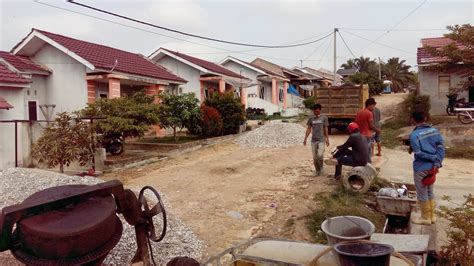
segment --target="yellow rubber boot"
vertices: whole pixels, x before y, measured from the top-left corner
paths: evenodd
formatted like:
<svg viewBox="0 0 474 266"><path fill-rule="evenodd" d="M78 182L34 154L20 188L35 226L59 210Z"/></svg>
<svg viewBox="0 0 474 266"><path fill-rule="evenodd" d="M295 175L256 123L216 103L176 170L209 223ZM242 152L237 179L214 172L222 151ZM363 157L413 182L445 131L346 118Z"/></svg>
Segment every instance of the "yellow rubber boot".
<svg viewBox="0 0 474 266"><path fill-rule="evenodd" d="M429 225L431 225L431 206L429 201L424 202L418 201L419 206L421 215L418 217L412 217L412 222L416 224Z"/></svg>
<svg viewBox="0 0 474 266"><path fill-rule="evenodd" d="M436 216L435 212L436 204L434 199L430 199L429 201L430 205L430 212L431 218L431 222L433 225L436 221Z"/></svg>

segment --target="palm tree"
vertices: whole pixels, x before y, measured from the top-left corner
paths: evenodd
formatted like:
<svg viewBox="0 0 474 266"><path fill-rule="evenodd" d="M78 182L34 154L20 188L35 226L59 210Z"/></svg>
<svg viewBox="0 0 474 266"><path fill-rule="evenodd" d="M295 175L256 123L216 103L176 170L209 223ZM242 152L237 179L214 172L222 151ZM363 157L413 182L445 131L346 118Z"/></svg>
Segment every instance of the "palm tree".
<svg viewBox="0 0 474 266"><path fill-rule="evenodd" d="M346 69L350 69L357 68L357 67L355 63L354 59L349 59L347 62L342 64L341 67L341 68Z"/></svg>
<svg viewBox="0 0 474 266"><path fill-rule="evenodd" d="M416 84L416 77L410 70L410 65L405 64L406 60L401 60L397 57L389 58L383 68L383 72L387 79L392 82L392 88L394 92L398 92L404 87L410 84Z"/></svg>
<svg viewBox="0 0 474 266"><path fill-rule="evenodd" d="M369 58L371 57L366 57L360 56L360 57L355 59L355 63L360 72L365 72L371 74L375 73L377 70L377 63L373 60Z"/></svg>

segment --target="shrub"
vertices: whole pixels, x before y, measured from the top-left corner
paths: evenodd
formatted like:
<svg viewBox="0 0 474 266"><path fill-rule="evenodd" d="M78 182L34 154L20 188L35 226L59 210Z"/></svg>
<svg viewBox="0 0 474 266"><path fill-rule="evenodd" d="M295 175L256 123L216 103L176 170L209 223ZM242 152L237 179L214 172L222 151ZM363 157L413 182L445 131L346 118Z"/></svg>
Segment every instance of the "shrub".
<svg viewBox="0 0 474 266"><path fill-rule="evenodd" d="M123 135L124 138L131 137L141 137L148 131L150 126L158 123L158 118L157 113L158 105L154 103L154 96L150 96L146 95L142 92L137 92L131 96L109 99L100 99L94 103L89 104L86 108L81 111L83 116L102 117L106 119L100 119L95 122L97 132L106 135Z"/></svg>
<svg viewBox="0 0 474 266"><path fill-rule="evenodd" d="M90 135L92 131L89 123L82 121L78 112L72 113L63 112L59 113L55 121L46 127L43 134L33 146L32 155L39 163L44 163L49 167L55 167L59 164L60 172L64 173L64 165L69 166L71 162L78 161L81 166L85 165L90 162L93 156L93 147L98 143L94 143Z"/></svg>
<svg viewBox="0 0 474 266"><path fill-rule="evenodd" d="M265 116L266 116L265 110L261 108L252 108L250 107L246 109L246 118L250 120L258 120Z"/></svg>
<svg viewBox="0 0 474 266"><path fill-rule="evenodd" d="M222 118L223 124L223 134L233 134L238 133L240 126L245 123L245 116L244 107L241 103L239 98L235 97L232 92L228 92L223 94L215 93L204 101L204 105L217 109Z"/></svg>
<svg viewBox="0 0 474 266"><path fill-rule="evenodd" d="M402 117L406 119L406 121L409 121L410 116L412 112L417 111L424 111L428 118L429 120L429 113L431 108L430 99L428 95L417 95L413 92L412 91L404 101L403 100L402 107L402 111L401 113Z"/></svg>
<svg viewBox="0 0 474 266"><path fill-rule="evenodd" d="M474 259L474 248L472 244L474 241L474 198L472 194L467 195L469 196L464 196L466 200L463 204L452 207L441 206L439 213L441 217L446 219L449 223L447 227L447 243L441 247L440 255L441 259L441 265L473 265ZM445 196L442 200L447 200L448 202L453 203L449 197Z"/></svg>
<svg viewBox="0 0 474 266"><path fill-rule="evenodd" d="M174 95L167 93L162 93L157 96L161 100L158 109L159 125L163 128L171 128L173 131L173 136L177 142L180 136L176 133L182 130L189 122L192 119L196 119L199 115L200 112L198 104L199 100L195 98L194 93L187 93L179 95Z"/></svg>
<svg viewBox="0 0 474 266"><path fill-rule="evenodd" d="M223 126L223 122L221 116L218 111L217 109L202 104L201 109L202 116L200 128L201 128L201 135L205 137L217 136L221 135Z"/></svg>
<svg viewBox="0 0 474 266"><path fill-rule="evenodd" d="M305 107L309 109L313 109L313 107L315 104L315 97L313 96L311 96L303 100L303 103Z"/></svg>

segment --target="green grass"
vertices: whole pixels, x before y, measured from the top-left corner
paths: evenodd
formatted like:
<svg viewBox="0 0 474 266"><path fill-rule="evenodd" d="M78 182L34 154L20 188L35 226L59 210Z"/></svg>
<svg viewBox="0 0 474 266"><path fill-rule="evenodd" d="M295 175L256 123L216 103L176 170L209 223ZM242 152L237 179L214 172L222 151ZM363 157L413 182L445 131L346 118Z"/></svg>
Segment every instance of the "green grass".
<svg viewBox="0 0 474 266"><path fill-rule="evenodd" d="M327 244L327 241L325 235L321 230L321 223L329 217L348 215L363 217L371 221L376 226L376 232L382 232L385 221L385 215L368 208L364 200L370 198L374 199L374 196L370 193L366 194L362 194L350 191L346 191L343 187L339 187L335 191L319 193L315 195L317 206L316 210L308 216L308 220L307 225L311 235L316 243Z"/></svg>
<svg viewBox="0 0 474 266"><path fill-rule="evenodd" d="M445 157L450 158L461 159L465 159L474 160L474 148L470 147L450 147L446 149Z"/></svg>
<svg viewBox="0 0 474 266"><path fill-rule="evenodd" d="M180 136L177 142L174 138L173 136L166 136L164 137L159 137L161 138L156 137L152 138L143 138L139 140L139 142L146 143L154 143L173 144L180 144L198 140L202 139L201 137L197 136Z"/></svg>
<svg viewBox="0 0 474 266"><path fill-rule="evenodd" d="M402 133L401 128L406 127L407 125L406 121L401 117L394 117L382 125L382 142L383 146L387 147L392 149L402 144L400 140L396 137Z"/></svg>

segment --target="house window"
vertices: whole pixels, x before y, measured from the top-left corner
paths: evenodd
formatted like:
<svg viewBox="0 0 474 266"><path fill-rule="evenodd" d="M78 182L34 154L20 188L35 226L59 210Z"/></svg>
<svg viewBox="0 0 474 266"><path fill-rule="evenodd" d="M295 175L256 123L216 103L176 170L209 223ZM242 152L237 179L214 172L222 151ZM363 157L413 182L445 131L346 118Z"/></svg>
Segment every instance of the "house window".
<svg viewBox="0 0 474 266"><path fill-rule="evenodd" d="M32 121L37 121L37 105L36 101L28 101L28 108L29 120Z"/></svg>
<svg viewBox="0 0 474 266"><path fill-rule="evenodd" d="M265 99L265 87L263 86L260 87L260 92L259 96L261 99Z"/></svg>
<svg viewBox="0 0 474 266"><path fill-rule="evenodd" d="M283 102L284 97L284 93L282 89L279 89L279 101L282 102Z"/></svg>
<svg viewBox="0 0 474 266"><path fill-rule="evenodd" d="M450 76L439 76L438 81L438 89L439 95L438 93L439 99L444 99L449 92L450 84Z"/></svg>
<svg viewBox="0 0 474 266"><path fill-rule="evenodd" d="M99 93L99 98L107 99L108 97L107 93Z"/></svg>

